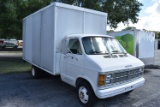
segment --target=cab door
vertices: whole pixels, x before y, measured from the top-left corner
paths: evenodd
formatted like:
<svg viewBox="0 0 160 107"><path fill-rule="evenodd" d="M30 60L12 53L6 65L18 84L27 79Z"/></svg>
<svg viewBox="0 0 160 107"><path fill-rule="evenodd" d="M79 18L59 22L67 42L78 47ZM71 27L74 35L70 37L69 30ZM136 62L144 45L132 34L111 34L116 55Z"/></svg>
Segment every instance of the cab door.
<svg viewBox="0 0 160 107"><path fill-rule="evenodd" d="M62 61L63 63L63 68L64 68L62 72L63 72L62 76L63 75L62 81L63 80L71 85L75 86L73 85L75 85L76 78L81 75L83 75L84 69L84 58L82 53L82 49L80 43L78 39L74 38L72 40L72 38L70 39L69 40L66 47L67 47L67 53L63 55Z"/></svg>

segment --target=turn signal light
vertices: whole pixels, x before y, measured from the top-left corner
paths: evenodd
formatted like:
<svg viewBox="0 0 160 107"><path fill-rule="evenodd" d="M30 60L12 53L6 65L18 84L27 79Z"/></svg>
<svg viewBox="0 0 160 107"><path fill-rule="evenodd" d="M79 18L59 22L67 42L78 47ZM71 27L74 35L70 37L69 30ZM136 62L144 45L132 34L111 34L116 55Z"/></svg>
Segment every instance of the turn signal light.
<svg viewBox="0 0 160 107"><path fill-rule="evenodd" d="M104 74L100 74L99 77L98 81L98 85L101 86L105 85L105 75Z"/></svg>

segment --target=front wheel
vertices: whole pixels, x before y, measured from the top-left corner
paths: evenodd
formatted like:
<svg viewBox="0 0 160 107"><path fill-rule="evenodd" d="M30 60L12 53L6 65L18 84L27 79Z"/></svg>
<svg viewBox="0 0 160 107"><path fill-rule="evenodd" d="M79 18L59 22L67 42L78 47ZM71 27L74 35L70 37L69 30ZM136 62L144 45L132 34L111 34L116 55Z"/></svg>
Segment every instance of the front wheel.
<svg viewBox="0 0 160 107"><path fill-rule="evenodd" d="M90 85L91 84L85 83L87 82L83 82L79 84L77 88L78 97L81 104L85 107L90 107L95 103L96 97Z"/></svg>

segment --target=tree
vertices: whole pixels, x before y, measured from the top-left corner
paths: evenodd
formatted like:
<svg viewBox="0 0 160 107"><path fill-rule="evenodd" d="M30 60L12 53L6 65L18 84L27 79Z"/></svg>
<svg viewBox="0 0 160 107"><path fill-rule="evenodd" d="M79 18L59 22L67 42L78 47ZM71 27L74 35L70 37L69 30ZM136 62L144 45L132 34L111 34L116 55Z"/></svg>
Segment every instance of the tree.
<svg viewBox="0 0 160 107"><path fill-rule="evenodd" d="M143 6L142 3L141 3L137 0L74 0L68 4L73 4L79 6L88 8L98 10L103 12L107 12L108 14L108 22L107 22L110 26L112 28L116 28L118 24L119 23L121 22L125 24L128 24L129 20L130 21L133 23L137 23L139 19L138 18L138 13L139 13L141 9L140 7ZM58 0L60 1L62 0Z"/></svg>
<svg viewBox="0 0 160 107"><path fill-rule="evenodd" d="M129 48L128 42L132 41L133 40L133 36L130 34L126 34L122 36L121 39L123 42L126 42L126 48Z"/></svg>
<svg viewBox="0 0 160 107"><path fill-rule="evenodd" d="M22 24L23 18L32 13L44 7L52 2L56 2L55 1L69 4L78 6L92 9L97 10L108 13L108 18L107 22L110 26L112 28L116 28L118 23L122 22L122 23L126 24L130 21L134 23L137 23L138 21L138 14L141 9L139 8L143 5L137 0L1 0L0 3L0 25L1 33L0 31L1 37L7 38L15 37L21 39L22 37Z"/></svg>
<svg viewBox="0 0 160 107"><path fill-rule="evenodd" d="M155 32L155 37L156 39L160 39L160 32Z"/></svg>
<svg viewBox="0 0 160 107"><path fill-rule="evenodd" d="M52 1L50 0L1 0L0 3L0 25L1 33L0 31L1 37L2 38L13 38L22 39L22 24L23 18L32 13L47 5Z"/></svg>
<svg viewBox="0 0 160 107"><path fill-rule="evenodd" d="M132 30L137 28L135 27L127 27L124 29L121 30Z"/></svg>
<svg viewBox="0 0 160 107"><path fill-rule="evenodd" d="M130 21L133 23L137 23L139 19L138 18L138 13L139 13L141 9L140 8L142 5L143 4L137 1L139 0L105 0L107 1L103 3L103 11L108 13L108 25L109 23L111 27L116 28L118 23L123 22L121 23L128 24L129 20Z"/></svg>
<svg viewBox="0 0 160 107"><path fill-rule="evenodd" d="M114 30L108 30L107 33L115 32L114 31Z"/></svg>

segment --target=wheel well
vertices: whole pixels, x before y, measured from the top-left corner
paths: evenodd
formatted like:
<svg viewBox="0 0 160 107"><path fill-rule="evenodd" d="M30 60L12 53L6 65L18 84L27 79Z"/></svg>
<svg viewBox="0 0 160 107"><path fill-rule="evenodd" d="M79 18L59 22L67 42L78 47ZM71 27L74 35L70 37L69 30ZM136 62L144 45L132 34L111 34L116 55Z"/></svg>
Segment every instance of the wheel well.
<svg viewBox="0 0 160 107"><path fill-rule="evenodd" d="M77 87L79 83L84 82L88 83L91 87L92 88L91 84L85 79L83 78L78 78L76 81L76 87Z"/></svg>
<svg viewBox="0 0 160 107"><path fill-rule="evenodd" d="M79 88L77 87L79 83L80 84L82 82L84 82L88 84L91 88L94 94L95 95L96 95L94 90L92 86L89 82L89 81L86 80L86 79L79 77L76 81L76 88Z"/></svg>

